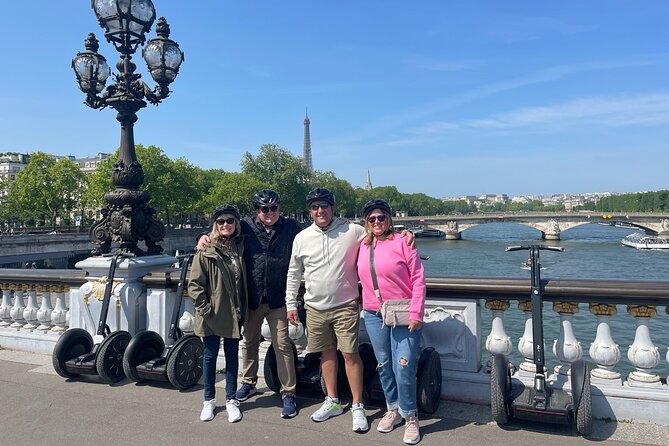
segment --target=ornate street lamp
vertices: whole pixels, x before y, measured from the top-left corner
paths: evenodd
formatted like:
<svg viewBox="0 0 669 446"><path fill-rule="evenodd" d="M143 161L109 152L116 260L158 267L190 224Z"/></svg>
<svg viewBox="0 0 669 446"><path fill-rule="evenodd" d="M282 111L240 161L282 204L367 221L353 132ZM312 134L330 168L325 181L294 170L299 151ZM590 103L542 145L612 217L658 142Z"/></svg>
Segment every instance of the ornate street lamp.
<svg viewBox="0 0 669 446"><path fill-rule="evenodd" d="M145 179L143 170L136 158L133 127L137 119L136 112L147 105L146 101L157 105L170 94L169 84L175 80L184 56L177 43L169 39L170 29L164 17L159 18L156 27L157 37L146 42L145 34L149 31L155 19L155 9L151 0L92 0L91 5L108 41L114 45L121 57L116 66L118 73L113 76L115 82L105 88L106 81L111 72L105 58L96 52L100 46L94 34L90 33L85 40L85 51L77 54L72 63L79 87L86 95L86 105L97 110L110 106L117 111L117 119L121 125L121 137L119 157L112 171L112 180L115 190L105 195L106 207L101 210L102 218L90 228L91 241L99 246L92 252L99 255L111 252L112 244L119 244L114 251L133 255L160 254L163 249L157 244L164 238L165 228L155 217L155 210L148 205L150 197L148 193L138 190ZM151 75L158 85L153 90L135 74L136 66L131 60L138 47L145 44L143 55ZM144 241L147 248L146 253L138 247L138 241Z"/></svg>

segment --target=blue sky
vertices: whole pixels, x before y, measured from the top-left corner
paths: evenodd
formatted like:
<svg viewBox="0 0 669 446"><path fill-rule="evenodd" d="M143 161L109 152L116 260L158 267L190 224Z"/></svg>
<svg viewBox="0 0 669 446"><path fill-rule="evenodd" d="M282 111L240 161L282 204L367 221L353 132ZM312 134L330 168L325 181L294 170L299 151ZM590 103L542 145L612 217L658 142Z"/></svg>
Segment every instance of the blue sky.
<svg viewBox="0 0 669 446"><path fill-rule="evenodd" d="M424 192L435 197L482 193L535 194L669 189L669 2L663 0L635 1L418 1L190 1L154 0L158 16L164 15L187 58L169 96L160 106L141 109L135 129L135 143L160 146L171 158L184 157L197 166L237 171L244 152L256 153L260 144L275 143L301 156L305 108L309 110L314 167L332 171L355 186L363 186L369 168L374 186L395 185L405 193ZM100 51L113 66L119 57L106 41L87 1L36 1L33 11L20 2L5 2L1 16L3 68L0 72L0 151L43 152L81 157L116 150L120 134L113 109L97 111L83 105L84 95L78 89L69 63L92 30L102 42ZM139 53L134 59L148 84L153 85Z"/></svg>

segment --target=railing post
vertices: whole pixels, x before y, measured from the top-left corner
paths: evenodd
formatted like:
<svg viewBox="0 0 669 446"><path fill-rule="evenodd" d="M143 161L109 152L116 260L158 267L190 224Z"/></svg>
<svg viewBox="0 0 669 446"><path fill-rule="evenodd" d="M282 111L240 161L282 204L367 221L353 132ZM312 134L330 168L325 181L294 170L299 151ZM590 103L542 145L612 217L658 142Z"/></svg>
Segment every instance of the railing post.
<svg viewBox="0 0 669 446"><path fill-rule="evenodd" d="M492 311L492 320L491 331L486 340L486 348L492 355L508 355L512 349L512 343L510 338L506 333L504 327L504 313L510 306L510 302L505 300L487 299L484 306Z"/></svg>
<svg viewBox="0 0 669 446"><path fill-rule="evenodd" d="M571 363L572 363L582 358L582 349L574 334L573 327L573 315L579 311L578 304L574 302L554 302L553 309L555 312L559 313L561 322L558 340L554 340L553 347L553 352L562 363L554 368L554 372L563 375L569 375L571 372Z"/></svg>
<svg viewBox="0 0 669 446"><path fill-rule="evenodd" d="M0 327L6 327L11 325L11 318L10 313L12 306L11 290L7 284L0 284L0 286L2 289L2 302L0 305Z"/></svg>
<svg viewBox="0 0 669 446"><path fill-rule="evenodd" d="M531 301L524 300L518 302L518 309L524 313L525 321L525 328L523 333L518 342L518 349L525 360L519 365L520 372L526 372L534 376L536 370L536 366L534 363L534 359L532 317L532 305Z"/></svg>
<svg viewBox="0 0 669 446"><path fill-rule="evenodd" d="M666 357L667 362L669 363L669 348L668 346ZM665 313L669 315L669 306L666 306L665 309ZM669 375L667 377L667 381L666 381L669 385Z"/></svg>
<svg viewBox="0 0 669 446"><path fill-rule="evenodd" d="M629 347L627 356L636 369L629 374L627 381L631 386L662 386L659 375L652 372L654 368L659 365L660 357L658 349L651 340L649 324L650 318L657 314L656 306L646 305L627 305L627 312L634 317L637 325L634 341Z"/></svg>
<svg viewBox="0 0 669 446"><path fill-rule="evenodd" d="M57 332L61 332L67 330L67 314L68 310L65 304L64 293L64 287L58 286L49 287L54 295L55 293L56 302L55 307L51 314L51 319L53 326L50 331Z"/></svg>
<svg viewBox="0 0 669 446"><path fill-rule="evenodd" d="M24 290L26 290L28 294L28 301L26 307L23 312L23 316L26 322L23 328L32 330L37 328L37 321L38 323L37 314L38 310L37 301L37 293L33 286L23 285Z"/></svg>
<svg viewBox="0 0 669 446"><path fill-rule="evenodd" d="M597 368L591 371L592 377L598 379L597 383L602 384L614 384L621 385L622 381L620 373L614 370L621 357L621 352L618 344L615 343L611 335L610 322L611 317L617 314L617 310L616 305L608 304L589 303L589 311L596 316L598 321L596 338L590 346L589 351L589 356L597 363Z"/></svg>
<svg viewBox="0 0 669 446"><path fill-rule="evenodd" d="M12 328L22 328L25 324L25 320L23 314L25 307L24 299L23 298L24 292L20 285L16 284L11 284L10 286L14 291L14 303L10 311L10 317L15 321L9 326Z"/></svg>
<svg viewBox="0 0 669 446"><path fill-rule="evenodd" d="M41 292L42 297L41 304L40 308L37 313L37 319L40 323L36 330L42 330L46 331L51 329L52 325L51 320L51 316L53 309L50 292L48 292L48 288L44 286L38 286L36 291Z"/></svg>

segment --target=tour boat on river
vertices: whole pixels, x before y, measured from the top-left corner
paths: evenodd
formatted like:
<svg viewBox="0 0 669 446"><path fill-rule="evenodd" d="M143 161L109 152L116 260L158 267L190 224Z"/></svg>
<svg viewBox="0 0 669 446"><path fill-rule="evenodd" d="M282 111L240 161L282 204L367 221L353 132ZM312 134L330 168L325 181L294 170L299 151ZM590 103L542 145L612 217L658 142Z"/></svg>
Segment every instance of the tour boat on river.
<svg viewBox="0 0 669 446"><path fill-rule="evenodd" d="M658 237L659 236L646 235L642 233L634 233L627 236L620 241L623 245L639 249L669 249L669 240Z"/></svg>

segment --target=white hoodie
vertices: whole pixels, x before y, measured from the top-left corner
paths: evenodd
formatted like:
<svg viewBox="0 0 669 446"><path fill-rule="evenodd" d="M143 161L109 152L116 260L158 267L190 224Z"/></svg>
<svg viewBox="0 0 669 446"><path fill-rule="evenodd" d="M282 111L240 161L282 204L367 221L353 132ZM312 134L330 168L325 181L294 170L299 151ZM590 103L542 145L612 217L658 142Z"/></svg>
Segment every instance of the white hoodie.
<svg viewBox="0 0 669 446"><path fill-rule="evenodd" d="M357 268L357 256L360 242L366 233L363 227L353 223L343 223L339 218L334 218L330 226L324 231L314 223L296 236L293 243L290 263L287 276L286 305L287 310L295 310L297 306L296 300L302 278L304 278L306 291L304 297L304 303L318 310L328 310L358 299L359 295Z"/></svg>

